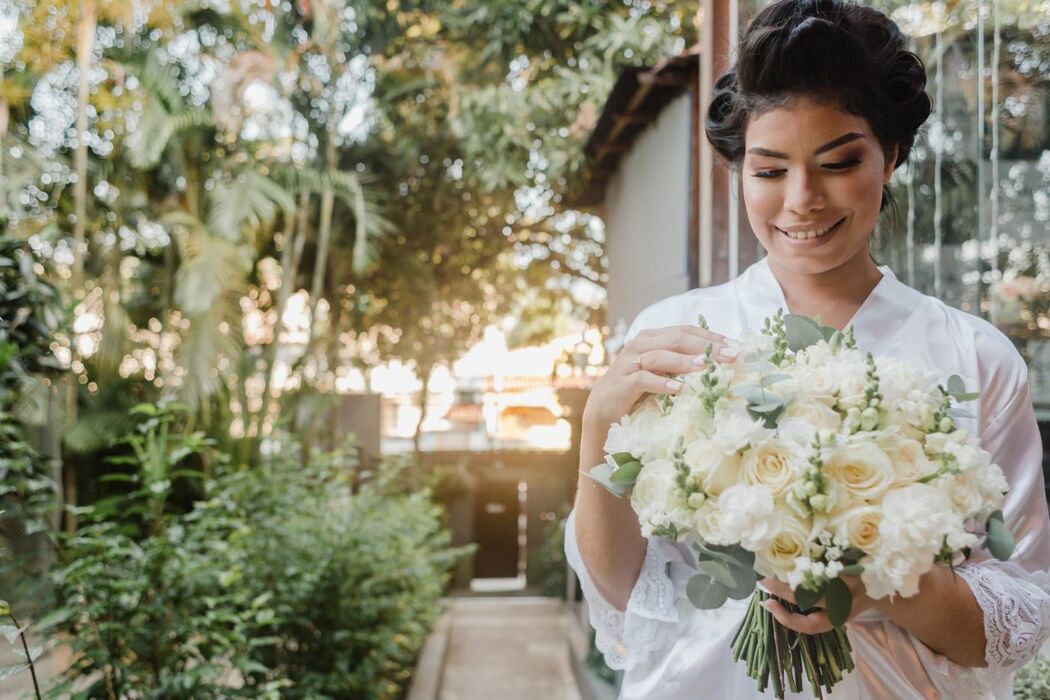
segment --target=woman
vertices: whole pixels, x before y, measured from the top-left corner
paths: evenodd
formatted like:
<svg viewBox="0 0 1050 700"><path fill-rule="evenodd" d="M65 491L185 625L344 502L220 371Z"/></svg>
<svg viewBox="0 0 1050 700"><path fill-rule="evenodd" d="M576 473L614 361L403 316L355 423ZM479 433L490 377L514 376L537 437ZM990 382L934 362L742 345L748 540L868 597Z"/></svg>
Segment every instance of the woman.
<svg viewBox="0 0 1050 700"><path fill-rule="evenodd" d="M764 9L745 30L735 68L718 81L706 121L707 137L721 156L740 171L747 216L768 256L731 282L665 299L642 312L629 330L627 344L590 396L584 415L581 470L600 464L607 430L648 393L677 393L680 384L666 377L698 370L708 343L725 360L733 360L732 340L781 309L814 317L840 329L852 325L860 349L909 360L946 378L954 373L982 391L973 419L963 419L962 427L978 435L1011 484L1003 512L1018 542L1010 563L991 562L983 549L953 573L940 565L924 576L917 596L891 601L868 598L858 578L849 579L856 598L848 628L857 668L834 689L833 698L1010 698L1013 671L1035 654L1050 630L1050 530L1041 467L1041 442L1031 403L1026 366L1010 342L990 324L905 286L872 260L867 245L879 214L887 205L889 176L906 161L916 133L931 111L921 61L905 49L905 39L892 21L877 11L833 0L782 0ZM730 660L730 643L748 603L730 600L718 610L697 611L683 595L693 561L688 547L662 538L644 539L628 500L617 500L592 480L582 477L575 508L567 526L566 551L587 597L599 647L611 667L625 670L621 698L761 698L743 665ZM831 628L824 612L796 616L774 603L769 610L785 625L809 634ZM791 591L768 579L763 585L785 598ZM695 327L698 314L706 316L711 332Z"/></svg>

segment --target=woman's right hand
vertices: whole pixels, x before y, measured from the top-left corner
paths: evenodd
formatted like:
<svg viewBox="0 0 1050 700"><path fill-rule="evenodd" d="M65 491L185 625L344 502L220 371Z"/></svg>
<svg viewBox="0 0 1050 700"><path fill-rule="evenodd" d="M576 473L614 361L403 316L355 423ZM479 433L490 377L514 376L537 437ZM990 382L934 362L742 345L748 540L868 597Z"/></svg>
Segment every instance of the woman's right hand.
<svg viewBox="0 0 1050 700"><path fill-rule="evenodd" d="M732 362L737 354L725 337L699 327L683 325L643 330L627 342L600 380L592 387L584 412L584 424L605 431L612 423L617 422L634 408L638 401L650 393L677 394L681 387L681 382L667 377L692 373L703 369L706 350L711 345L714 359L721 362Z"/></svg>

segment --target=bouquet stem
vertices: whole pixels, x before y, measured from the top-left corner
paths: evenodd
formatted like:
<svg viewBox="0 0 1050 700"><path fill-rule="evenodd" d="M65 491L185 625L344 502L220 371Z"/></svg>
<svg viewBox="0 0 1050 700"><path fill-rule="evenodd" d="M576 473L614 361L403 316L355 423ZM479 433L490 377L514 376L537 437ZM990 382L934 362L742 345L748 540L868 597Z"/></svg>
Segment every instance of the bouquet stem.
<svg viewBox="0 0 1050 700"><path fill-rule="evenodd" d="M749 677L756 679L759 690L763 691L771 685L776 698L784 699L786 689L796 693L802 691L802 678L806 678L815 698L823 698L823 691L830 692L835 684L842 680L844 674L854 669L851 646L843 628L816 635L801 634L782 625L761 605L765 600L776 597L761 590L756 590L741 625L731 643L733 661L744 660ZM792 612L801 612L800 608L787 601L776 599Z"/></svg>

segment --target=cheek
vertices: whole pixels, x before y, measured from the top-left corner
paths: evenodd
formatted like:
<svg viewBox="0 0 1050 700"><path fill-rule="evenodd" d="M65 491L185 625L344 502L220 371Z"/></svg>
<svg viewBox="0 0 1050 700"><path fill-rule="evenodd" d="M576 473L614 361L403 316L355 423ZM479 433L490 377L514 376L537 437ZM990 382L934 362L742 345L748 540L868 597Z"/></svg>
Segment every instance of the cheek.
<svg viewBox="0 0 1050 700"><path fill-rule="evenodd" d="M742 184L742 193L747 213L753 229L759 233L764 232L769 222L778 216L782 207L782 199L778 188L770 186L769 183L756 183L745 180Z"/></svg>

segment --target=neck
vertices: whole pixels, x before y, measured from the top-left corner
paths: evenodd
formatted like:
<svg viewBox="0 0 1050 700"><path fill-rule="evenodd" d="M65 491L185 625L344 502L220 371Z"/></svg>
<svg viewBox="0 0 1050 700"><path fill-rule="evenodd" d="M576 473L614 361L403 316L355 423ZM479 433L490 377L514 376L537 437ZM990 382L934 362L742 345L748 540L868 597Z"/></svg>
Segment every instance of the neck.
<svg viewBox="0 0 1050 700"><path fill-rule="evenodd" d="M770 257L768 266L782 289L789 312L814 317L820 316L822 323L842 330L850 321L881 279L882 274L865 249L847 263L839 267L819 273L804 273L785 268Z"/></svg>

